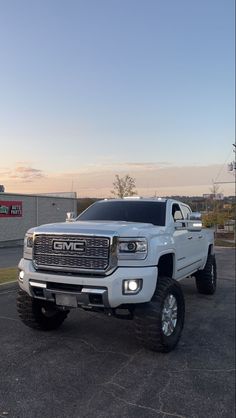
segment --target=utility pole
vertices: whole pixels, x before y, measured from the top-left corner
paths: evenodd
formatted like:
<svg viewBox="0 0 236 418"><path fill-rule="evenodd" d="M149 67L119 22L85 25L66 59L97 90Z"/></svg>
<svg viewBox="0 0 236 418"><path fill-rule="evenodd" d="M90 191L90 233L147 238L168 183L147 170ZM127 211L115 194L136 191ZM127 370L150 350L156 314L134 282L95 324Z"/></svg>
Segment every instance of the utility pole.
<svg viewBox="0 0 236 418"><path fill-rule="evenodd" d="M232 172L235 177L236 173L236 159L235 159L229 163L228 166L228 170L231 174ZM213 181L214 186L216 184L233 184L235 183L235 179L234 181ZM232 144L234 148L233 147L233 152L236 153L236 144Z"/></svg>
<svg viewBox="0 0 236 418"><path fill-rule="evenodd" d="M228 171L233 174L234 178L234 180L232 181L213 181L213 187L214 189L215 185L224 184L236 184L235 182L236 178L236 160L234 157L234 160L229 163L228 166ZM236 239L236 226L234 223L234 243ZM234 142L233 147L233 152L236 153L236 145ZM216 209L215 205L214 207L214 211ZM217 226L216 227L217 229Z"/></svg>
<svg viewBox="0 0 236 418"><path fill-rule="evenodd" d="M229 172L233 172L235 175L236 171L236 160L234 157L234 160L230 163L228 164L228 168ZM234 148L233 147L233 152L236 153L236 144L232 144Z"/></svg>

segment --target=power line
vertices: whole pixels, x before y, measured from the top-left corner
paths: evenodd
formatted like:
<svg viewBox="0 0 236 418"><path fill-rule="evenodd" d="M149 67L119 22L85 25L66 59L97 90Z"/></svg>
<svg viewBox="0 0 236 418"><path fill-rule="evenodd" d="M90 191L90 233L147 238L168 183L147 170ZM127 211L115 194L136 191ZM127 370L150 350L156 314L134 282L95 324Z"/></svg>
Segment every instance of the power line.
<svg viewBox="0 0 236 418"><path fill-rule="evenodd" d="M228 160L231 154L232 150L230 150L229 155L228 153L227 157L222 165L222 166L219 171L215 179L214 183L216 183L216 179L217 181L222 172L224 167L225 167L226 163Z"/></svg>
<svg viewBox="0 0 236 418"><path fill-rule="evenodd" d="M236 182L234 181L223 181L221 182L214 182L214 184L226 184L227 182L227 184L231 183L231 184Z"/></svg>

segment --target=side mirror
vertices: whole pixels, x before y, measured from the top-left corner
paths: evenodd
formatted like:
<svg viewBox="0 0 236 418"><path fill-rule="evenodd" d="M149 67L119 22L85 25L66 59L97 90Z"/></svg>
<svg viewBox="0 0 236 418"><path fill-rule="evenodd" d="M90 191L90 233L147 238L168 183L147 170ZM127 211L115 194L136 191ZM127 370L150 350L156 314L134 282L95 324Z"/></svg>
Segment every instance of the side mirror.
<svg viewBox="0 0 236 418"><path fill-rule="evenodd" d="M188 213L187 220L187 229L190 231L201 231L202 227L203 227L202 222L202 220L201 213L197 212L193 212L189 214Z"/></svg>
<svg viewBox="0 0 236 418"><path fill-rule="evenodd" d="M67 212L66 222L75 222L75 213L73 212Z"/></svg>
<svg viewBox="0 0 236 418"><path fill-rule="evenodd" d="M174 222L174 226L176 230L182 230L184 225L184 220L177 220Z"/></svg>

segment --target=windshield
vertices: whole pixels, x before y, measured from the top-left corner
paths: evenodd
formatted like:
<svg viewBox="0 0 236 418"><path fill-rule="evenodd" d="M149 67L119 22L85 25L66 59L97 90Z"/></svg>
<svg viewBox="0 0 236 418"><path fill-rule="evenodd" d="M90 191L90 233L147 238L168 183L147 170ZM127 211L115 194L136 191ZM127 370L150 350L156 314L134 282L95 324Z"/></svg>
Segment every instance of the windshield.
<svg viewBox="0 0 236 418"><path fill-rule="evenodd" d="M91 206L77 218L77 221L124 221L129 222L150 223L154 225L163 226L165 225L166 202L139 201L117 201L105 201L97 202Z"/></svg>

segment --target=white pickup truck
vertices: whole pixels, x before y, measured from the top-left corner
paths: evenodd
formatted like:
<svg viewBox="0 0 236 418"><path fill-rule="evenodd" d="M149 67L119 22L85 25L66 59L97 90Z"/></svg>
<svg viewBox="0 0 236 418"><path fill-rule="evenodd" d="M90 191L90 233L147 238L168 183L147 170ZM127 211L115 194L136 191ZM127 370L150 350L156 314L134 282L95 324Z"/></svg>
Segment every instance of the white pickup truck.
<svg viewBox="0 0 236 418"><path fill-rule="evenodd" d="M30 229L26 234L24 244L24 254L19 264L19 282L20 288L17 299L17 307L20 318L27 326L38 329L51 330L60 326L71 309L78 307L85 309L100 311L122 318L134 319L135 330L138 340L146 347L155 351L168 352L177 345L183 328L185 311L184 297L178 281L186 277L195 276L197 289L200 293L213 294L216 288L216 265L214 253L214 241L213 232L202 228L200 213L193 213L188 205L171 199L165 199L127 198L129 199L105 200L96 202L75 219L68 218L67 222L44 225Z"/></svg>

